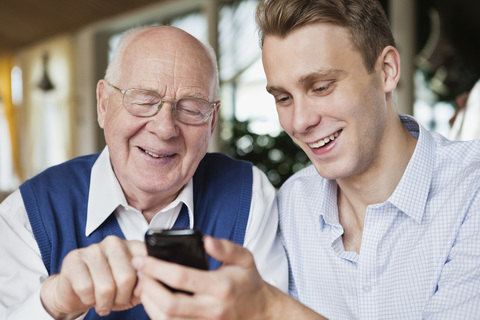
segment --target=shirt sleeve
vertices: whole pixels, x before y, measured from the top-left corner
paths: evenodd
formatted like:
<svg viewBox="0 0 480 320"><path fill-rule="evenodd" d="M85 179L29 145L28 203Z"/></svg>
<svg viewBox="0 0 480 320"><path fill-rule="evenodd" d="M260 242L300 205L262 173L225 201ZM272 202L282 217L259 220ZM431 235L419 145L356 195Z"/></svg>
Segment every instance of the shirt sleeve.
<svg viewBox="0 0 480 320"><path fill-rule="evenodd" d="M265 281L278 288L284 292L288 292L288 265L285 251L277 235L278 225L278 210L276 200L275 202L276 191L269 181L265 174L257 168L253 166L253 177L252 200L250 209L250 213L245 236L244 246L252 252L258 270L260 274Z"/></svg>
<svg viewBox="0 0 480 320"><path fill-rule="evenodd" d="M480 233L478 232L480 224L480 196L477 196L474 203L471 206L460 226L456 238L444 265L439 279L437 285L437 289L426 306L423 316L424 319L471 319L473 314L479 315L480 307Z"/></svg>
<svg viewBox="0 0 480 320"><path fill-rule="evenodd" d="M20 191L16 190L0 204L0 258L0 302L0 319L7 319L11 320L16 319L53 319L44 309L40 300L40 291L41 283L49 276L43 263L39 249L34 237L23 202Z"/></svg>

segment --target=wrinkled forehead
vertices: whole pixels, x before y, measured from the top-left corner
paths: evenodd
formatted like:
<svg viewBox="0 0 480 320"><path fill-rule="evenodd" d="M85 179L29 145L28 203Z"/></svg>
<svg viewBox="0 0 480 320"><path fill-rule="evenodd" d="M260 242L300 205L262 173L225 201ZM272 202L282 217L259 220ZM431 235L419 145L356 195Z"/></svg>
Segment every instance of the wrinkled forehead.
<svg viewBox="0 0 480 320"><path fill-rule="evenodd" d="M205 47L200 42L189 35L176 33L172 37L168 34L155 34L149 33L149 34L138 37L129 44L125 52L122 63L122 82L134 82L127 85L137 85L137 83L152 83L152 86L160 85L180 87L193 87L201 89L209 96L212 94L215 80L215 69L214 62Z"/></svg>

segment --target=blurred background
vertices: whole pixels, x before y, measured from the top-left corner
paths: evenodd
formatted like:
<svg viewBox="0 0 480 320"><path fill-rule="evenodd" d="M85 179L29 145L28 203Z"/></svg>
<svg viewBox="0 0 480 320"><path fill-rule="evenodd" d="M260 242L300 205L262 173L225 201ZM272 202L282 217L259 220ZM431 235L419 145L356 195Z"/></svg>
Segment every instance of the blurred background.
<svg viewBox="0 0 480 320"><path fill-rule="evenodd" d="M209 150L224 152L235 158L250 160L266 173L272 183L277 187L289 176L308 164L308 159L279 126L273 99L266 92L254 15L257 1L209 0L20 0L12 1L0 0L0 193L4 195L18 187L20 183L48 167L77 156L101 151L106 143L96 121L95 86L102 77L121 33L131 27L146 25L172 25L182 28L206 43L210 43L217 52L221 83L221 121ZM480 0L383 0L382 4L388 15L402 59L402 77L397 90L398 112L416 116L424 126L448 137L451 128L449 121L455 111L455 97L469 90L480 76L479 22Z"/></svg>

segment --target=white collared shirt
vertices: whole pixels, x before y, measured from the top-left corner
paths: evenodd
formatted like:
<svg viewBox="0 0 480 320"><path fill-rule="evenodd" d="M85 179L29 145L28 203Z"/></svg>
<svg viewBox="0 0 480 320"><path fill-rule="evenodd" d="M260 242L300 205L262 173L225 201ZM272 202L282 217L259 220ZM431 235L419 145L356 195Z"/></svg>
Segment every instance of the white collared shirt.
<svg viewBox="0 0 480 320"><path fill-rule="evenodd" d="M16 189L0 206L0 319L52 319L44 309L40 300L40 285L48 276L37 244L35 240L20 192ZM127 240L143 240L147 228L172 228L183 204L187 205L191 228L193 224L193 184L191 179L172 203L157 213L149 224L140 212L128 204L110 164L108 148L105 148L93 166L87 215L86 236L98 228L114 211L121 229ZM266 281L286 292L288 285L287 261L283 248L276 237L278 219L275 198L275 190L266 177L258 168L253 167L253 183L250 213L245 236L244 246L252 252L259 272Z"/></svg>
<svg viewBox="0 0 480 320"><path fill-rule="evenodd" d="M110 165L109 158L108 148L105 148L92 168L92 181L89 193L89 200L87 213L86 236L88 236L94 231L114 212L124 234L127 240L139 240L143 241L145 232L149 228L169 229L174 225L183 204L187 205L190 224L190 228L193 228L193 181L191 178L186 186L182 189L175 200L155 215L149 225L141 212L129 205L128 204L121 187Z"/></svg>

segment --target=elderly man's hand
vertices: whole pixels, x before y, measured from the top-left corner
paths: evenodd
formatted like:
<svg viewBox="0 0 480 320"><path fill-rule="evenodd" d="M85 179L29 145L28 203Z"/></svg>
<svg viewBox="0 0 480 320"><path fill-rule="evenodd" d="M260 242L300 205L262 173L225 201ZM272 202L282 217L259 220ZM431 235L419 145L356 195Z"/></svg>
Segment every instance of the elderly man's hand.
<svg viewBox="0 0 480 320"><path fill-rule="evenodd" d="M97 313L102 316L108 315L112 311L126 310L140 303L133 295L133 291L137 282L137 274L131 263L133 256L146 256L146 249L144 243L137 241L126 241L114 236L109 236L99 243L83 248L74 250L67 254L63 261L60 273L50 277L43 283L41 291L41 300L46 310L56 319L60 318L64 319L73 318L85 312L94 307Z"/></svg>

